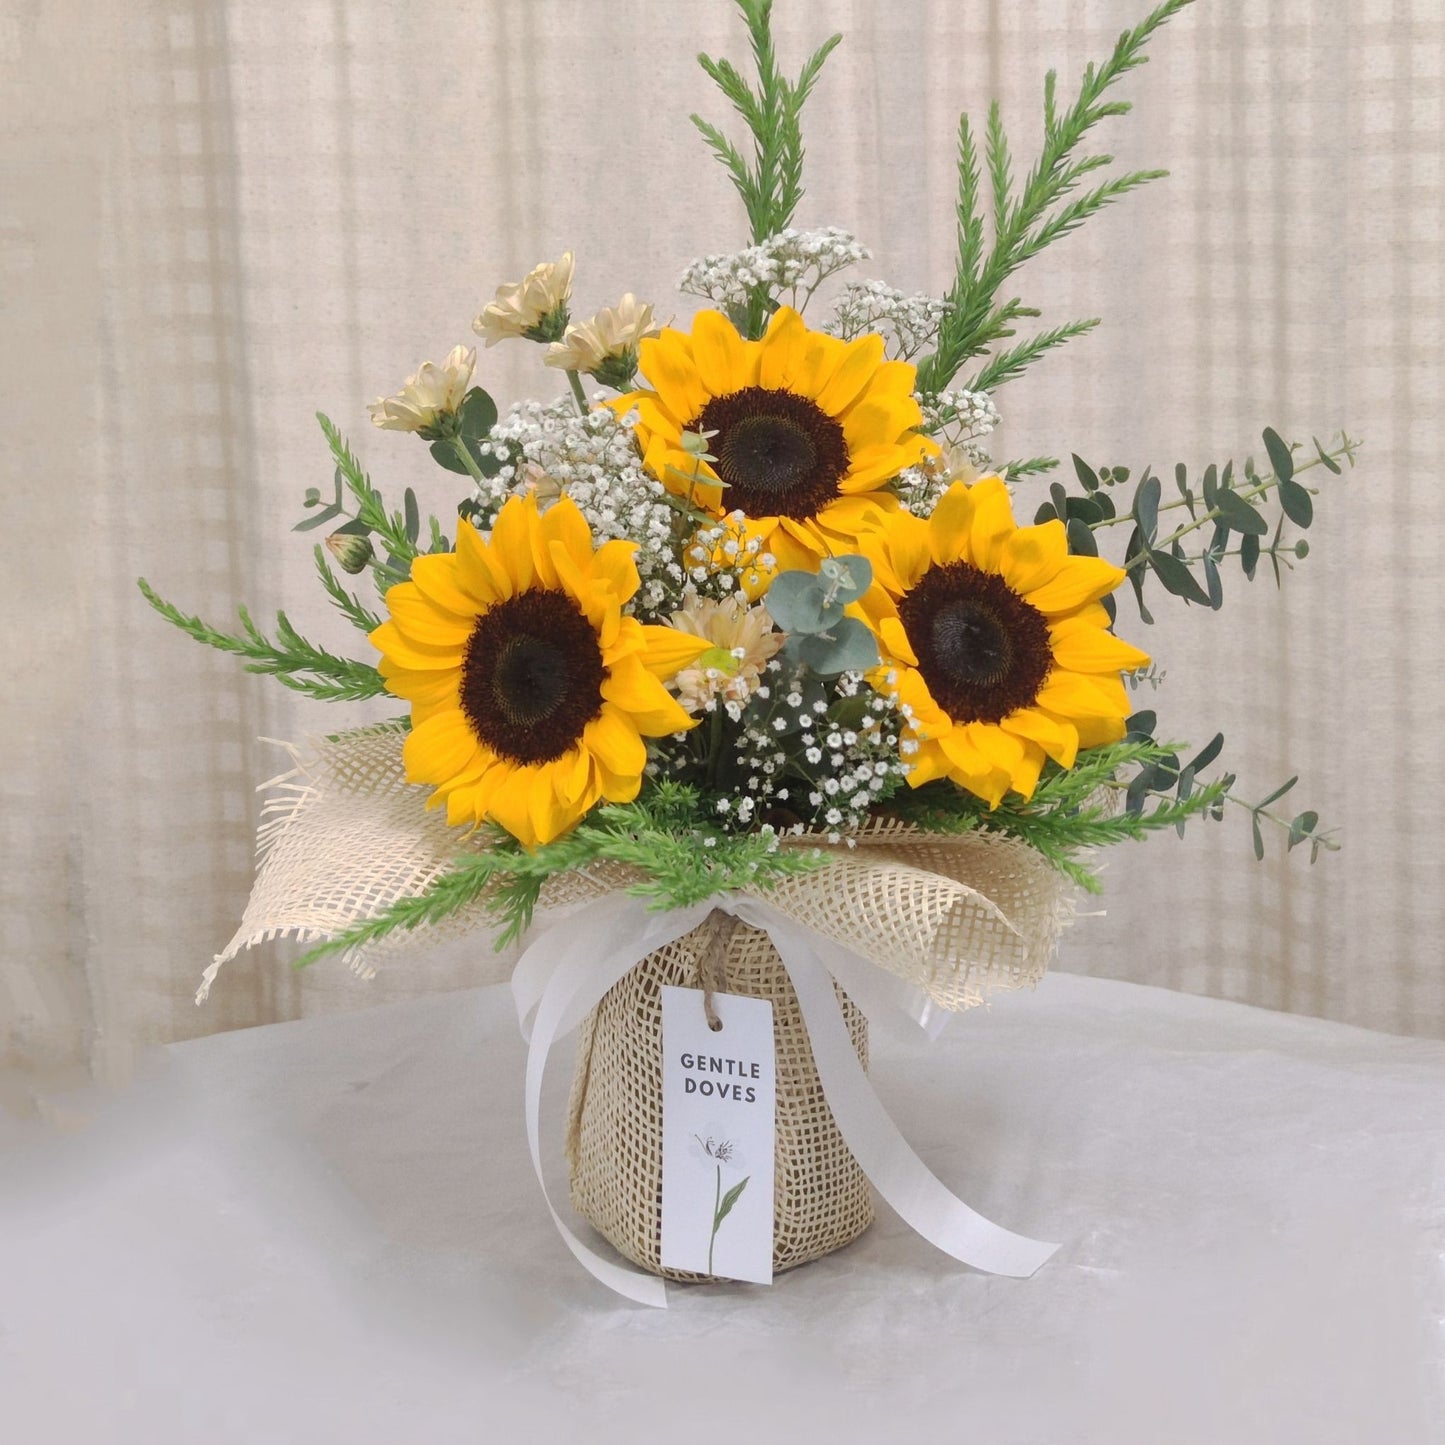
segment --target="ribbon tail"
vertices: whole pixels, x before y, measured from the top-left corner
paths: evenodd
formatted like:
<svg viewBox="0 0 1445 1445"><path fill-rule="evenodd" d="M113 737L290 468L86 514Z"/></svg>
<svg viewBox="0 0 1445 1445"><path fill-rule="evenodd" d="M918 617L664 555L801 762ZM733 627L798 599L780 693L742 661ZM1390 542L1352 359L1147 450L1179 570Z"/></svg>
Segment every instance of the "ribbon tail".
<svg viewBox="0 0 1445 1445"><path fill-rule="evenodd" d="M771 908L750 900L736 911L758 926L767 928L776 943L799 1000L819 1077L838 1128L862 1169L895 1212L932 1244L961 1262L990 1273L1019 1278L1030 1277L1060 1246L1020 1236L988 1220L953 1195L915 1154L884 1109L858 1061L834 993L832 975L805 933L791 926Z"/></svg>
<svg viewBox="0 0 1445 1445"><path fill-rule="evenodd" d="M574 1257L599 1281L622 1296L647 1306L667 1308L665 1281L603 1257L581 1240L566 1224L551 1201L543 1169L540 1142L541 1087L551 1047L647 954L690 931L711 910L711 902L661 915L648 913L640 900L620 895L601 904L585 923L562 922L536 940L517 963L513 983L514 1000L528 1049L525 1096L527 1138L535 1173L554 1225Z"/></svg>

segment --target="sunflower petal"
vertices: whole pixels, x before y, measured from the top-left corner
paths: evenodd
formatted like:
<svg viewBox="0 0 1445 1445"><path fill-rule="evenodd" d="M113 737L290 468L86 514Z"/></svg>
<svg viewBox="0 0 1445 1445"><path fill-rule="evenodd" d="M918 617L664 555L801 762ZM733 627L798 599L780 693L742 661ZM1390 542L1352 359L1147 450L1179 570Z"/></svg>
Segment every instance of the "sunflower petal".
<svg viewBox="0 0 1445 1445"><path fill-rule="evenodd" d="M459 774L476 759L478 748L477 740L461 711L457 709L436 715L413 727L403 745L403 758L408 782L440 784Z"/></svg>
<svg viewBox="0 0 1445 1445"><path fill-rule="evenodd" d="M1052 629L1051 642L1053 655L1058 666L1080 673L1105 673L1135 670L1149 665L1149 656L1116 636L1099 628L1080 622L1071 626Z"/></svg>
<svg viewBox="0 0 1445 1445"><path fill-rule="evenodd" d="M777 390L793 388L795 378L807 357L807 330L801 316L791 307L781 306L773 315L759 344L758 361L758 384L765 388Z"/></svg>
<svg viewBox="0 0 1445 1445"><path fill-rule="evenodd" d="M461 584L489 605L510 598L516 590L510 573L492 547L469 522L463 519L458 523L456 549Z"/></svg>
<svg viewBox="0 0 1445 1445"><path fill-rule="evenodd" d="M490 584L471 589L457 554L453 552L415 557L411 567L411 579L425 596L435 604L455 614L474 617L482 608L496 600Z"/></svg>
<svg viewBox="0 0 1445 1445"><path fill-rule="evenodd" d="M387 620L369 634L369 639L373 645L395 664L412 671L456 670L460 665L461 655L459 647L437 647L412 642L402 634L395 622Z"/></svg>
<svg viewBox="0 0 1445 1445"><path fill-rule="evenodd" d="M519 593L530 589L536 580L531 539L537 520L537 508L535 498L531 496L524 498L512 496L501 508L494 523L486 548L490 561L502 569L511 580L513 592Z"/></svg>
<svg viewBox="0 0 1445 1445"><path fill-rule="evenodd" d="M712 393L699 375L693 358L690 338L686 334L668 327L659 336L640 342L639 353L642 370L664 404L683 425L690 425L704 408Z"/></svg>
<svg viewBox="0 0 1445 1445"><path fill-rule="evenodd" d="M624 712L642 735L657 737L691 729L697 723L668 692L661 682L634 655L623 659L609 668L609 674L602 686L602 697Z"/></svg>
<svg viewBox="0 0 1445 1445"><path fill-rule="evenodd" d="M901 621L896 616L881 618L877 628L877 634L889 656L912 667L917 667L918 659Z"/></svg>
<svg viewBox="0 0 1445 1445"><path fill-rule="evenodd" d="M606 542L597 551L592 560L592 574L610 585L619 603L624 604L631 599L641 585L635 558L637 543L620 539Z"/></svg>
<svg viewBox="0 0 1445 1445"><path fill-rule="evenodd" d="M884 344L881 336L871 333L847 344L840 361L828 382L814 399L824 411L836 417L842 415L854 403L883 364Z"/></svg>
<svg viewBox="0 0 1445 1445"><path fill-rule="evenodd" d="M1078 730L1072 723L1052 716L1036 708L1019 708L1001 721L999 725L1003 730L1037 744L1045 753L1063 768L1071 768L1075 762L1079 745Z"/></svg>
<svg viewBox="0 0 1445 1445"><path fill-rule="evenodd" d="M630 724L621 710L605 702L600 712L584 729L583 742L599 764L614 776L636 776L640 779L646 760L646 746L636 728Z"/></svg>
<svg viewBox="0 0 1445 1445"><path fill-rule="evenodd" d="M727 317L715 310L703 310L693 318L692 351L696 367L713 395L726 395L754 384L755 366L750 364L749 348Z"/></svg>
<svg viewBox="0 0 1445 1445"><path fill-rule="evenodd" d="M385 600L393 622L409 642L435 648L462 648L471 636L475 623L475 616L462 616L440 607L426 596L414 582L403 582L388 589Z"/></svg>
<svg viewBox="0 0 1445 1445"><path fill-rule="evenodd" d="M1056 575L1068 557L1067 535L1063 523L1056 519L1045 523L1017 529L1004 540L999 550L999 573L1015 592L1024 595L1048 582Z"/></svg>
<svg viewBox="0 0 1445 1445"><path fill-rule="evenodd" d="M712 645L707 639L697 637L667 626L656 624L641 624L645 650L639 660L655 677L666 680L693 662Z"/></svg>
<svg viewBox="0 0 1445 1445"><path fill-rule="evenodd" d="M1045 615L1063 613L1096 600L1114 590L1124 580L1125 572L1100 557L1070 556L1051 580L1030 592L1026 600Z"/></svg>

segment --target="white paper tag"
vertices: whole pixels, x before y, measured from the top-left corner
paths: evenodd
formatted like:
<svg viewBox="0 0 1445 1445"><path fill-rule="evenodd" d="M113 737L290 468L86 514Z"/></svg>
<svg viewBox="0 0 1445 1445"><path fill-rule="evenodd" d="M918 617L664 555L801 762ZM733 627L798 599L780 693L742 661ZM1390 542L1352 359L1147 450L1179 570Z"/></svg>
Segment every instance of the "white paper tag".
<svg viewBox="0 0 1445 1445"><path fill-rule="evenodd" d="M772 1282L775 1124L775 1060L771 1001L715 992L711 1002L722 1027L715 1032L709 1027L702 990L665 986L661 989L663 1063L661 1257L662 1267L757 1283Z"/></svg>

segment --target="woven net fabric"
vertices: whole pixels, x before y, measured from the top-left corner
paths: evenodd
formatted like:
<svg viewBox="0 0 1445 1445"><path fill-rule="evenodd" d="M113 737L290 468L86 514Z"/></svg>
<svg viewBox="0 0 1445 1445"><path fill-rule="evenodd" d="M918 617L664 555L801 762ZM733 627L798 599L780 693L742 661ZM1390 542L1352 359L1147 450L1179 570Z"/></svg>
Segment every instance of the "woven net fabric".
<svg viewBox="0 0 1445 1445"><path fill-rule="evenodd" d="M919 989L936 1005L953 1012L981 1003L990 991L1032 985L1045 973L1060 931L1073 914L1073 888L1039 853L1013 838L978 831L956 836L926 833L902 824L881 822L847 843L811 838L790 845L819 850L823 865L777 881L763 894L778 911ZM203 998L221 965L246 947L283 935L310 941L330 937L425 889L477 841L445 823L442 810L426 811L427 791L406 782L401 755L404 730L385 726L314 741L305 752L291 748L293 769L271 782L258 839L259 869L240 927L203 978ZM422 930L396 932L346 957L363 974L412 947L496 927L494 918L479 901ZM573 909L638 882L638 872L605 862L551 879L542 894L542 910ZM476 984L503 981L507 965L480 949Z"/></svg>
<svg viewBox="0 0 1445 1445"><path fill-rule="evenodd" d="M647 956L605 995L582 1025L568 1111L567 1146L572 1206L625 1257L652 1273L683 1281L706 1277L661 1268L662 1022L660 988L665 985L700 987L699 960L713 940L707 923ZM776 949L765 932L739 925L728 940L716 985L726 992L767 999L772 1002L776 1061L774 1269L778 1273L842 1247L862 1233L875 1218L869 1184L837 1129L817 1073L797 998ZM836 992L858 1059L868 1067L867 1020L841 989Z"/></svg>

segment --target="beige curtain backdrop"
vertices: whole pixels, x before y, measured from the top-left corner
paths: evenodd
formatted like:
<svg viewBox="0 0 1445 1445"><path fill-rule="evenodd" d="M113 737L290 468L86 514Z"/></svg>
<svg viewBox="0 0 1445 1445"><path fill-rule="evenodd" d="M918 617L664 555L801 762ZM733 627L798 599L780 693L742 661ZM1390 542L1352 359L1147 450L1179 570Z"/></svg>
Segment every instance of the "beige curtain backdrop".
<svg viewBox="0 0 1445 1445"><path fill-rule="evenodd" d="M467 984L486 945L415 959L363 984L335 966L296 976L279 948L232 964L203 1010L190 1001L200 970L229 935L249 888L258 783L283 765L269 738L299 738L342 718L192 643L148 613L133 583L142 572L182 607L223 623L237 600L364 654L313 582L309 538L291 533L305 486L330 486L318 407L350 431L379 483L446 512L457 494L413 439L373 431L363 405L457 342L495 285L572 246L582 313L631 289L682 319L695 305L672 290L688 259L744 241L741 208L685 118L725 114L692 55L745 47L726 0L476 0L471 4L9 0L0 12L0 232L6 651L0 1051L29 1064L118 1073L140 1045ZM1122 606L1123 630L1153 650L1167 679L1151 697L1165 733L1202 742L1221 728L1246 798L1300 773L1295 799L1340 828L1347 850L1310 868L1301 855L1254 863L1242 817L1116 853L1102 909L1067 935L1059 966L1410 1033L1445 1035L1441 868L1441 248L1443 6L1432 0L1202 0L1158 38L1149 67L1125 83L1136 114L1107 128L1123 161L1174 172L1047 253L1017 283L1050 322L1101 314L1107 325L999 392L998 457L1052 453L1157 468L1245 453L1268 423L1293 436L1345 426L1368 441L1354 477L1323 480L1310 556L1283 586L1233 578L1220 616L1163 604L1151 630ZM1067 92L1146 0L778 0L780 44L790 64L833 29L845 33L807 115L810 176L799 223L846 225L875 249L865 275L936 293L950 277L955 118L1000 96L1023 164L1038 144L1042 70L1055 63ZM529 346L483 352L480 379L503 401L560 388Z"/></svg>

